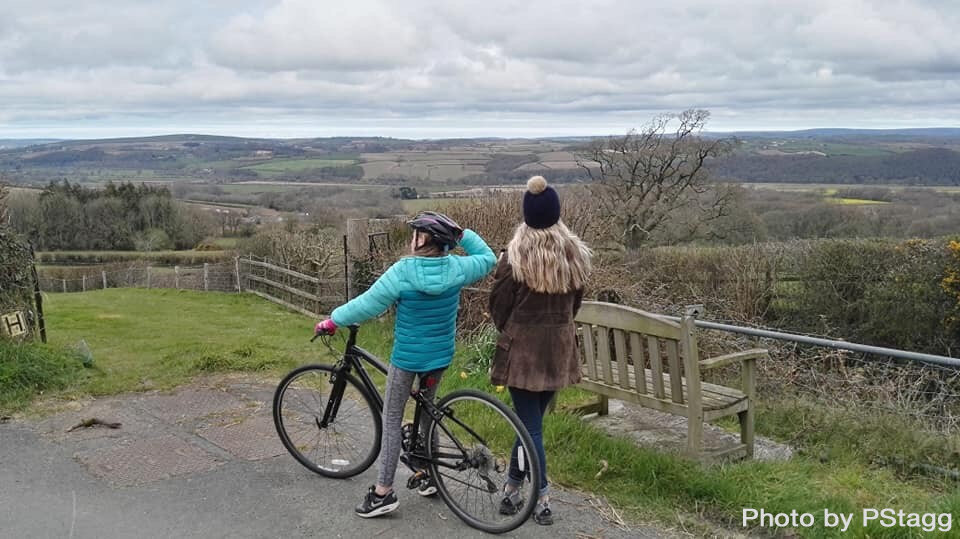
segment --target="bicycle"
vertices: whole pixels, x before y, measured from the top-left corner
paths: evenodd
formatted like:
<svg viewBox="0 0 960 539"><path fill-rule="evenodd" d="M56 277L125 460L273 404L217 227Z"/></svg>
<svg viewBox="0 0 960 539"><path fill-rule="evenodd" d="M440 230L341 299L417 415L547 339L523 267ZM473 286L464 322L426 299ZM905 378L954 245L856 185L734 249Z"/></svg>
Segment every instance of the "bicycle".
<svg viewBox="0 0 960 539"><path fill-rule="evenodd" d="M407 482L407 489L416 489L427 474L434 479L441 498L455 514L470 526L491 533L506 533L523 524L534 510L538 495L539 462L536 458L532 438L514 412L498 399L474 389L455 390L433 402L424 397L423 381L410 392L416 403L412 423L403 424L401 461L414 472ZM372 354L356 345L358 326L350 326L345 350L341 359L334 365L314 364L298 367L285 376L276 389L273 402L273 419L282 443L295 459L311 471L330 478L347 478L361 473L371 466L380 453L383 399L364 363L386 375L388 367ZM512 457L525 477L519 489L521 503L512 507L502 505L502 487L506 480ZM311 341L320 336L331 353L337 354L328 337L318 334Z"/></svg>

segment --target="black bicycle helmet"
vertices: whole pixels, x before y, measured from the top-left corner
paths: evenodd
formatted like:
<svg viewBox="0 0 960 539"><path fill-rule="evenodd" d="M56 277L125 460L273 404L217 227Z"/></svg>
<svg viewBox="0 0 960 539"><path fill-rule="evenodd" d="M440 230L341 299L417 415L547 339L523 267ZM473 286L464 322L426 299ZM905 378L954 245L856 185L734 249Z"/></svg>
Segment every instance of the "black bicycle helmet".
<svg viewBox="0 0 960 539"><path fill-rule="evenodd" d="M462 237L463 230L457 223L445 215L436 212L428 211L419 212L416 217L406 223L415 230L423 231L431 235L434 243L442 249L454 249Z"/></svg>

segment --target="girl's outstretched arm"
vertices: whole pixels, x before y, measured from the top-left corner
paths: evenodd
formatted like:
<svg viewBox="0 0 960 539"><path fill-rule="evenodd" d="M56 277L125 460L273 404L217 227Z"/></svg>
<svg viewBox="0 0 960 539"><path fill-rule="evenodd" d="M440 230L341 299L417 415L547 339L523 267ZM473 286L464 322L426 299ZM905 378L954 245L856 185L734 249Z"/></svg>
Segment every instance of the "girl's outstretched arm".
<svg viewBox="0 0 960 539"><path fill-rule="evenodd" d="M468 255L460 258L465 277L465 284L470 284L483 278L489 273L496 263L496 258L493 252L480 236L470 229L465 230L459 243Z"/></svg>
<svg viewBox="0 0 960 539"><path fill-rule="evenodd" d="M346 326L360 323L375 317L383 313L399 299L401 286L401 273L398 267L403 261L391 266L367 291L345 304L334 310L331 314L331 318L337 326Z"/></svg>

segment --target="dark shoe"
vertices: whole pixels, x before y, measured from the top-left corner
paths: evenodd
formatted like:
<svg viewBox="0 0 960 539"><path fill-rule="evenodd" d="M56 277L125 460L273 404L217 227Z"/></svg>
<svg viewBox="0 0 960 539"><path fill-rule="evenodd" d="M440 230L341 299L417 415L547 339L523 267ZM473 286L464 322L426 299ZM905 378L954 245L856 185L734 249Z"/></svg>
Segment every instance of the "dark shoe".
<svg viewBox="0 0 960 539"><path fill-rule="evenodd" d="M523 501L520 497L519 491L515 491L509 495L504 491L499 510L499 513L503 515L514 515L520 512L523 506Z"/></svg>
<svg viewBox="0 0 960 539"><path fill-rule="evenodd" d="M551 509L547 503L538 503L533 513L533 519L537 524L546 526L551 525L555 522L554 521Z"/></svg>
<svg viewBox="0 0 960 539"><path fill-rule="evenodd" d="M437 491L436 481L429 475L421 479L420 484L417 489L417 493L422 496L427 497L436 495Z"/></svg>
<svg viewBox="0 0 960 539"><path fill-rule="evenodd" d="M375 487L371 486L364 498L361 504L357 506L355 510L358 516L365 518L370 518L386 514L395 510L399 504L396 495L393 491L381 497L376 494Z"/></svg>

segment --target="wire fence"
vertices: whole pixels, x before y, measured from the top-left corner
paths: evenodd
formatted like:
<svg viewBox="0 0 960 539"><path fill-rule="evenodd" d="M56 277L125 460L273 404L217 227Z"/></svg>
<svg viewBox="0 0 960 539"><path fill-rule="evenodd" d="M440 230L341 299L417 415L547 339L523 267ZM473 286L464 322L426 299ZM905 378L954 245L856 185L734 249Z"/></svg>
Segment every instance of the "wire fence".
<svg viewBox="0 0 960 539"><path fill-rule="evenodd" d="M70 278L50 276L48 272L41 272L38 279L42 292L57 293L83 292L111 288L161 288L227 292L240 290L236 261L212 264L208 263L197 266L153 266L133 265L123 268L110 267L109 270L94 267L72 270Z"/></svg>
<svg viewBox="0 0 960 539"><path fill-rule="evenodd" d="M72 293L117 288L156 288L226 292L249 292L296 311L313 316L329 312L334 307L346 301L345 277L335 273L343 265L337 261L329 265L329 269L315 276L269 260L246 255L227 262L188 266L131 265L124 267L113 266L76 268L68 270L69 275L56 276L56 268L48 269L38 277L41 290L48 293Z"/></svg>

